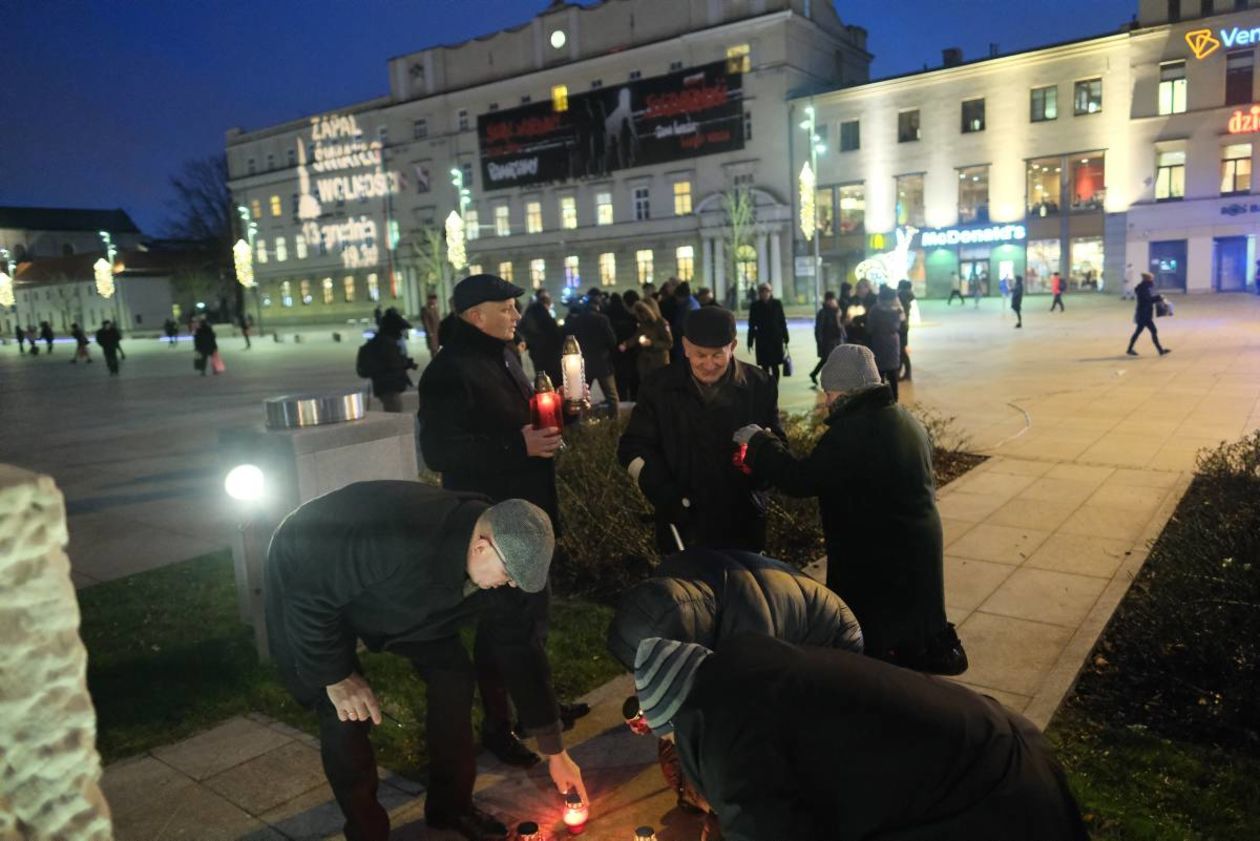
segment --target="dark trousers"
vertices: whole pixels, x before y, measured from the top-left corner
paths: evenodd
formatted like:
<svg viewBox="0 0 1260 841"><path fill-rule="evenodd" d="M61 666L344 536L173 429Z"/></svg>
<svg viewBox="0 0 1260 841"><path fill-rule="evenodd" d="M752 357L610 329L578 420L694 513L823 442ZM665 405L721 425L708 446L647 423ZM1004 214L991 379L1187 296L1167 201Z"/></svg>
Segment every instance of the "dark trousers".
<svg viewBox="0 0 1260 841"><path fill-rule="evenodd" d="M252 346L250 333L247 331L242 331L242 335L246 342L246 350L251 349Z"/></svg>
<svg viewBox="0 0 1260 841"><path fill-rule="evenodd" d="M1131 337L1128 348L1129 350L1133 350L1135 343L1144 329L1148 329L1156 349L1162 352L1162 347L1160 344L1156 327L1152 320L1138 322L1135 330Z"/></svg>
<svg viewBox="0 0 1260 841"><path fill-rule="evenodd" d="M620 398L618 391L617 380L614 374L608 374L603 376L595 377L587 376L587 385L598 382L605 398L605 404L606 409L612 417L616 417L618 413Z"/></svg>
<svg viewBox="0 0 1260 841"><path fill-rule="evenodd" d="M484 712L483 733L501 733L514 728L514 718L507 687L511 684L522 686L534 685L523 672L537 668L550 669L544 653L549 623L550 587L532 595L515 588L502 587L483 592L481 596L486 605L479 618L474 645L474 658L476 677ZM501 624L495 614L500 612L525 617L524 627L528 630L530 648L541 655L531 662L505 655L496 641L496 624ZM525 728L546 726L558 718L558 710L544 711L540 715L544 720L534 720L522 713ZM524 706L539 708L538 698ZM550 686L550 674L546 682Z"/></svg>
<svg viewBox="0 0 1260 841"><path fill-rule="evenodd" d="M119 372L119 358L117 350L104 350L103 353L110 375L117 375Z"/></svg>
<svg viewBox="0 0 1260 841"><path fill-rule="evenodd" d="M1054 295L1054 296L1050 310L1052 312L1057 306L1060 311L1065 311L1061 293L1059 293Z"/></svg>
<svg viewBox="0 0 1260 841"><path fill-rule="evenodd" d="M777 384L780 378L780 365L758 365L770 378L772 382Z"/></svg>
<svg viewBox="0 0 1260 841"><path fill-rule="evenodd" d="M965 304L965 300L960 290L958 289L952 289L949 297L947 300L947 306L949 306L956 297L962 304Z"/></svg>
<svg viewBox="0 0 1260 841"><path fill-rule="evenodd" d="M381 403L383 411L389 413L401 413L403 410L401 392L376 394Z"/></svg>
<svg viewBox="0 0 1260 841"><path fill-rule="evenodd" d="M909 330L908 325L903 324L899 331L900 347L900 365L899 372L904 372L903 376L905 380L912 380L912 368L908 345L908 334Z"/></svg>
<svg viewBox="0 0 1260 841"><path fill-rule="evenodd" d="M425 821L446 822L470 809L476 768L471 726L471 711L474 682L472 665L458 636L441 640L408 643L394 651L410 660L427 686L426 737L430 760L430 775L425 806ZM348 841L388 841L390 818L377 799L378 774L370 738L371 723L341 721L322 688L314 705L319 721L321 752L325 773L345 819L344 831Z"/></svg>
<svg viewBox="0 0 1260 841"><path fill-rule="evenodd" d="M893 396L894 402L899 402L898 370L880 371L881 380L888 385Z"/></svg>
<svg viewBox="0 0 1260 841"><path fill-rule="evenodd" d="M1017 327L1022 327L1022 309L1013 307L1012 310L1016 314L1017 318Z"/></svg>

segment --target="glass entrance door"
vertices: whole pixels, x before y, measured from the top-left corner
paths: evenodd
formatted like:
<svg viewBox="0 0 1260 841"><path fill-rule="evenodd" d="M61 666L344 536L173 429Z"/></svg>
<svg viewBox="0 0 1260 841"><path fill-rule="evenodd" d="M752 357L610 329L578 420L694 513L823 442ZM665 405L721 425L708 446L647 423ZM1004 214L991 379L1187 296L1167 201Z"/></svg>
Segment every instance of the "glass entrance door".
<svg viewBox="0 0 1260 841"><path fill-rule="evenodd" d="M1187 243L1185 240L1169 241L1150 242L1150 271L1154 278L1155 290L1186 291L1186 265Z"/></svg>
<svg viewBox="0 0 1260 841"><path fill-rule="evenodd" d="M1222 237L1214 239L1214 288L1220 292L1245 291L1247 270L1247 237Z"/></svg>

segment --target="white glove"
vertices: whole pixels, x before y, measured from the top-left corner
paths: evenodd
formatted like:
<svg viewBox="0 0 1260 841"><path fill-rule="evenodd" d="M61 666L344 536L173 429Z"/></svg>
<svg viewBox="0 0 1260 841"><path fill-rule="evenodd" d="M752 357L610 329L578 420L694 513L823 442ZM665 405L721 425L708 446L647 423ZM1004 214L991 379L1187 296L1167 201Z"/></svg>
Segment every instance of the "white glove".
<svg viewBox="0 0 1260 841"><path fill-rule="evenodd" d="M749 443L754 436L766 430L754 424L750 424L740 428L734 432L733 437L734 442L741 445Z"/></svg>

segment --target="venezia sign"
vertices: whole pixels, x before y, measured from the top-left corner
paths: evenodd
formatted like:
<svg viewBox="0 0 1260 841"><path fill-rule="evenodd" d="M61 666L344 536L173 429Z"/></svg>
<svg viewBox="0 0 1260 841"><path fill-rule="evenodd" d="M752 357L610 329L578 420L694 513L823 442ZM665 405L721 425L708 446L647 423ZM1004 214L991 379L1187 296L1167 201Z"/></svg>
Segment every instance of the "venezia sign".
<svg viewBox="0 0 1260 841"><path fill-rule="evenodd" d="M937 247L964 244L980 244L1003 243L1026 240L1027 234L1025 225L1010 224L968 229L944 229L924 231L921 236L921 246L926 247Z"/></svg>

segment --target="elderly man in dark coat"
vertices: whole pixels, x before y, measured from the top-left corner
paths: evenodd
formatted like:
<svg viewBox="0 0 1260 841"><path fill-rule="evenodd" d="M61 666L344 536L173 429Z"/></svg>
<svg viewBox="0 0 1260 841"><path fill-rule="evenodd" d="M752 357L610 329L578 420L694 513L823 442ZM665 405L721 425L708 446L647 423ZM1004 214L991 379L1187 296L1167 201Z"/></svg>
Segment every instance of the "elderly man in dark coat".
<svg viewBox="0 0 1260 841"><path fill-rule="evenodd" d="M743 429L734 438L748 441L747 460L754 474L794 497L818 496L827 552L827 585L851 607L863 629L867 654L909 667L942 674L960 674L968 667L965 652L945 614L942 525L936 506L931 443L921 423L895 403L887 385L882 384L869 348L843 344L834 350L820 376L830 411L827 430L809 455L798 460L776 437L761 430Z"/></svg>
<svg viewBox="0 0 1260 841"><path fill-rule="evenodd" d="M766 427L780 435L776 387L765 373L734 358L736 331L733 313L721 307L705 307L691 312L686 323L683 363L666 366L645 377L627 426L619 442L618 458L655 509L657 546L664 555L686 546L728 547L759 551L765 544L766 495L763 487L746 475L734 461L739 451L731 442L733 431L751 423Z"/></svg>
<svg viewBox="0 0 1260 841"><path fill-rule="evenodd" d="M265 571L265 601L269 647L282 679L297 700L318 714L324 770L346 820L345 833L349 841L386 841L390 820L376 798L378 779L369 736L371 725L381 724L381 709L355 652L360 639L371 651L387 651L408 659L428 685L427 739L431 772L424 813L430 827L451 829L470 839L506 838L506 826L472 804L475 763L471 727L474 673L458 633L460 625L475 613L486 612L498 645L511 656L529 659L529 617L516 605L491 598L500 588L536 592L545 589L554 540L547 514L522 499L493 504L481 495L445 491L417 482L381 481L354 483L304 504L284 520L271 540ZM544 717L551 697L548 674L519 672L512 675L514 693Z"/></svg>
<svg viewBox="0 0 1260 841"><path fill-rule="evenodd" d="M657 639L643 640L636 655L635 682L644 717L655 733L673 732L684 773L717 814L725 841L753 841L877 839L889 841L1080 841L1089 838L1062 771L1033 723L961 685L896 667L843 650L800 647L758 634L727 641L717 653L698 645Z"/></svg>
<svg viewBox="0 0 1260 841"><path fill-rule="evenodd" d="M761 284L758 289L758 298L750 304L748 320L748 349L755 352L757 365L770 376L771 380L777 383L780 375L780 366L784 363L786 350L789 340L788 330L782 303L773 297L771 287L767 284Z"/></svg>
<svg viewBox="0 0 1260 841"><path fill-rule="evenodd" d="M530 411L532 391L512 342L519 317L515 299L525 291L495 276L482 274L463 279L454 289L454 311L458 314L446 343L423 373L420 383L420 444L426 465L441 473L443 488L481 493L496 501L514 498L526 499L546 511L559 535L560 531L554 457L562 441L559 428L533 429ZM494 644L485 622L480 623L474 652L485 715L481 742L504 762L527 767L539 759L516 737L504 679L518 669L550 678L550 668L545 649L549 604L549 588L535 594L497 590L492 598L519 603L533 619L528 657L508 656ZM537 736L540 750L551 758L553 775L562 756L561 711L553 696L543 708L519 709L526 734Z"/></svg>

